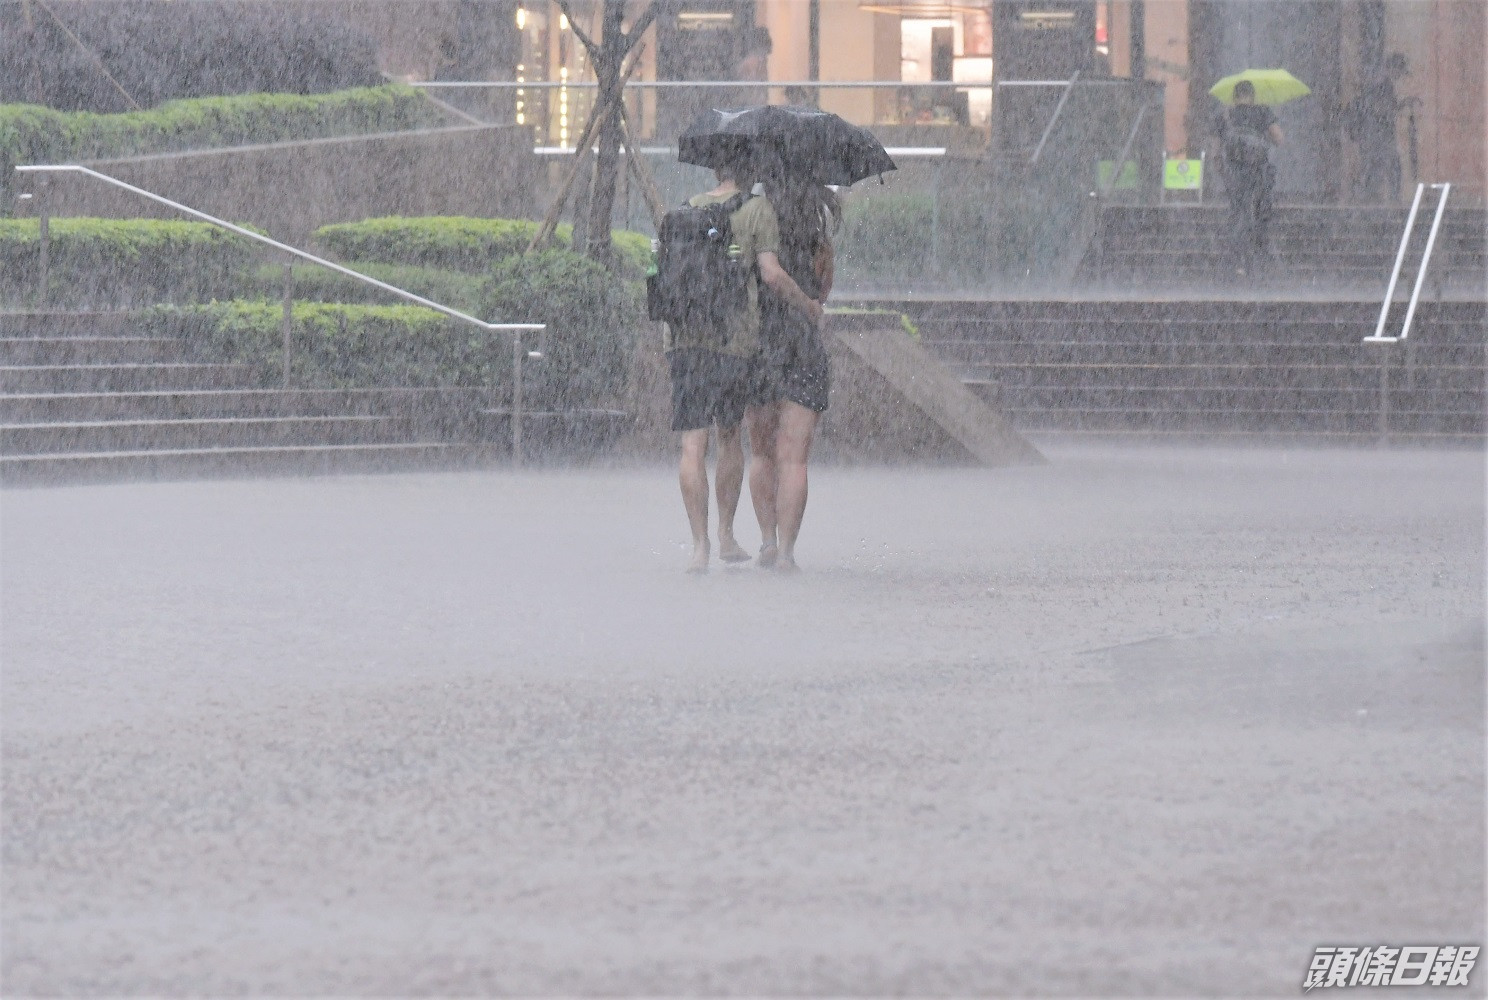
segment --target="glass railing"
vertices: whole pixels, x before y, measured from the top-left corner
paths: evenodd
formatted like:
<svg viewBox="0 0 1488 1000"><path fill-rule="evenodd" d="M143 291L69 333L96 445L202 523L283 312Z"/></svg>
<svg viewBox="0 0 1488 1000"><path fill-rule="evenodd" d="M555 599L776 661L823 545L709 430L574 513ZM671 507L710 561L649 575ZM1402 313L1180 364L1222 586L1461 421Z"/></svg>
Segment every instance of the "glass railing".
<svg viewBox="0 0 1488 1000"><path fill-rule="evenodd" d="M1076 80L1004 82L998 85L886 83L632 84L627 90L627 121L664 205L673 206L715 185L711 171L677 162L673 135L702 109L720 104L815 103L873 131L890 151L899 169L843 191L844 221L837 238L840 294L862 297L931 294L998 294L1069 287L1103 206L1116 202L1157 203L1163 176L1163 115L1161 86L1126 80ZM651 233L653 222L637 180L621 171L613 226ZM550 200L574 154L569 145L537 142L543 128L529 120L547 188L540 200ZM562 88L545 86L521 94L529 112L536 94L549 103L560 100ZM569 95L567 127L572 144L583 124L573 118L574 98Z"/></svg>

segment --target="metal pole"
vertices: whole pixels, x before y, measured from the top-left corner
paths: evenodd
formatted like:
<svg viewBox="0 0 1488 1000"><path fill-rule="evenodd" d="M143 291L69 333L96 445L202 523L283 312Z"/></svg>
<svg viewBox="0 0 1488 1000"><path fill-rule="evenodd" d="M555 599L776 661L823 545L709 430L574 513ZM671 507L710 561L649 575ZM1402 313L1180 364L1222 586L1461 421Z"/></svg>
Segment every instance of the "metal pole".
<svg viewBox="0 0 1488 1000"><path fill-rule="evenodd" d="M293 277L292 264L287 261L283 265L283 279L282 340L283 388L289 389L291 381L291 357L293 310Z"/></svg>
<svg viewBox="0 0 1488 1000"><path fill-rule="evenodd" d="M1378 423L1377 428L1380 442L1385 443L1389 437L1390 414L1389 379L1389 365L1391 353L1388 346L1380 346Z"/></svg>
<svg viewBox="0 0 1488 1000"><path fill-rule="evenodd" d="M44 306L48 298L50 245L49 206L48 190L50 185L47 177L41 177L38 184L39 242L39 285L38 304Z"/></svg>
<svg viewBox="0 0 1488 1000"><path fill-rule="evenodd" d="M522 435L523 385L522 371L524 351L520 332L513 335L513 383L511 417L512 451L514 465L521 467L524 462Z"/></svg>
<svg viewBox="0 0 1488 1000"><path fill-rule="evenodd" d="M1397 338L1387 338L1383 334L1395 290L1403 263L1404 257L1425 188L1425 184L1418 184L1408 215L1380 314L1376 329L1373 335L1364 340L1379 342L1392 342Z"/></svg>
<svg viewBox="0 0 1488 1000"><path fill-rule="evenodd" d="M1408 338L1419 297L1429 265L1450 189L1450 183L1432 184L1432 188L1441 188L1441 194L1428 236L1423 258L1414 285L1408 309L1399 339L1404 340Z"/></svg>

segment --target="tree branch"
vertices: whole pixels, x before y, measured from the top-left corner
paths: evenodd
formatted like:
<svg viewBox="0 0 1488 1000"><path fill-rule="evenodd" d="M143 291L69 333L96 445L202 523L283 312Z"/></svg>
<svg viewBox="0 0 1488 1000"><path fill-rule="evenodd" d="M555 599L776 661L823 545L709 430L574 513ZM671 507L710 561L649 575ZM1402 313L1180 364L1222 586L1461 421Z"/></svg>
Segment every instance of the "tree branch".
<svg viewBox="0 0 1488 1000"><path fill-rule="evenodd" d="M666 213L666 206L657 186L649 165L645 160L634 141L627 114L622 103L619 110L627 167L640 188L655 228L659 231L663 217Z"/></svg>
<svg viewBox="0 0 1488 1000"><path fill-rule="evenodd" d="M640 62L639 58L631 60L629 67L625 68L613 93L601 94L575 148L575 158L559 194L529 244L526 252L531 252L546 244L553 234L579 172L587 160L592 139L601 122L612 112L617 103L621 103L625 85Z"/></svg>
<svg viewBox="0 0 1488 1000"><path fill-rule="evenodd" d="M641 37L655 19L659 11L659 0L652 0L644 12L635 21L629 31L625 33L626 51L630 49Z"/></svg>
<svg viewBox="0 0 1488 1000"><path fill-rule="evenodd" d="M599 61L600 51L599 46L595 44L581 28L570 5L570 0L555 0L568 22L570 28L589 54L592 63Z"/></svg>

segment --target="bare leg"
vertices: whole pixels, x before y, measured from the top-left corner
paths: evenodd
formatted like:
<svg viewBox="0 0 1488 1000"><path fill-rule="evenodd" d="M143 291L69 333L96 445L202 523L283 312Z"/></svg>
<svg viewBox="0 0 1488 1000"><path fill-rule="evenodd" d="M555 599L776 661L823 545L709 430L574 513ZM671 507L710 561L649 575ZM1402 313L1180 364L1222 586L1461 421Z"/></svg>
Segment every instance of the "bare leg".
<svg viewBox="0 0 1488 1000"><path fill-rule="evenodd" d="M773 567L778 555L777 524L777 469L775 454L778 419L778 404L750 407L747 413L751 451L749 477L751 499L760 528L762 541L759 565L765 568Z"/></svg>
<svg viewBox="0 0 1488 1000"><path fill-rule="evenodd" d="M706 465L709 431L705 428L683 432L681 436L681 456L679 468L679 483L693 538L693 556L686 572L703 573L707 571L709 556L708 523L708 486Z"/></svg>
<svg viewBox="0 0 1488 1000"><path fill-rule="evenodd" d="M721 558L727 562L746 562L750 557L736 541L733 528L736 511L742 492L744 469L741 428L738 424L728 428L720 427L718 433L718 454L715 485L719 511L718 534Z"/></svg>
<svg viewBox="0 0 1488 1000"><path fill-rule="evenodd" d="M794 549L806 508L808 490L807 463L815 427L820 417L816 412L789 401L779 403L779 428L776 438L776 456L778 479L776 507L779 533L779 569L795 571Z"/></svg>

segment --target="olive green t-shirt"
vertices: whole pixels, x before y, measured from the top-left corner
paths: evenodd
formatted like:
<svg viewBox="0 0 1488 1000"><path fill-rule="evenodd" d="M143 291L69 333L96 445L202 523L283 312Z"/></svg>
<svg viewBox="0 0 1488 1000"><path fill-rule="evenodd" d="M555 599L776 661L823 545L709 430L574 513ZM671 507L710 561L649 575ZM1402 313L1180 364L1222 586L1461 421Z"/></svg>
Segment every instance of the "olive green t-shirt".
<svg viewBox="0 0 1488 1000"><path fill-rule="evenodd" d="M664 340L664 349L685 348L701 348L743 357L753 356L759 349L760 314L758 300L758 269L753 268L749 280L748 308L722 327L709 327L674 329L668 325ZM775 211L764 196L755 196L748 200L730 216L732 242L741 248L741 260L754 261L760 253L778 253L780 244L779 224ZM690 198L689 205L699 207L726 202L735 195L704 194Z"/></svg>

